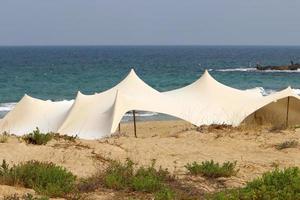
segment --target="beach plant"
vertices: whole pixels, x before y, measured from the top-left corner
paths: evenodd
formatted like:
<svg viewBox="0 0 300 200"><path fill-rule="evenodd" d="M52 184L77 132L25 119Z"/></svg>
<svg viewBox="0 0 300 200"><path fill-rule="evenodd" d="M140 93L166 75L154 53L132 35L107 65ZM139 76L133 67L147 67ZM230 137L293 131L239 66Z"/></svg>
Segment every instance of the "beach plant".
<svg viewBox="0 0 300 200"><path fill-rule="evenodd" d="M208 195L206 199L215 200L241 200L239 199L248 200L275 199L278 200L293 200L300 199L300 171L298 167L293 167L282 170L276 169L273 171L264 173L261 178L258 178L250 182L248 182L244 188L232 189L223 191L210 195Z"/></svg>
<svg viewBox="0 0 300 200"><path fill-rule="evenodd" d="M49 133L41 133L38 127L37 126L36 130L35 130L31 133L27 134L23 136L24 141L28 144L40 145L44 145L48 142L53 138L53 134Z"/></svg>
<svg viewBox="0 0 300 200"><path fill-rule="evenodd" d="M57 140L61 139L66 141L75 142L78 137L77 135L74 136L62 135L58 133L49 133L51 134L53 139Z"/></svg>
<svg viewBox="0 0 300 200"><path fill-rule="evenodd" d="M155 160L152 160L152 165L135 168L135 163L128 158L124 163L117 161L110 161L108 167L103 171L96 174L92 177L85 179L81 180L77 187L80 192L88 192L95 191L98 187L103 187L116 190L120 190L142 192L154 194L158 199L171 199L174 193L171 189L167 187L167 182L175 179L170 175L167 169L162 169L161 167L158 169L155 168ZM158 197L167 197L169 198L158 198Z"/></svg>
<svg viewBox="0 0 300 200"><path fill-rule="evenodd" d="M2 163L0 170L0 183L11 185L21 185L25 187L33 189L40 194L49 196L50 197L62 197L70 192L74 190L76 177L70 172L69 172L64 168L56 165L52 163L35 161L30 161L16 165L10 168L9 167L5 160Z"/></svg>
<svg viewBox="0 0 300 200"><path fill-rule="evenodd" d="M134 170L133 167L134 163L130 160L128 158L124 164L123 164L120 162L116 161L112 161L107 168L104 173L103 176L104 185L109 188L112 189L121 190L119 189L124 189L130 186L130 182L134 174Z"/></svg>
<svg viewBox="0 0 300 200"><path fill-rule="evenodd" d="M287 140L289 141L285 141L281 143L275 145L275 148L278 150L282 150L288 148L295 148L298 146L299 142L296 140Z"/></svg>
<svg viewBox="0 0 300 200"><path fill-rule="evenodd" d="M156 200L171 200L175 199L176 195L174 191L168 187L164 186L166 187L164 187L160 190L155 193L154 198Z"/></svg>
<svg viewBox="0 0 300 200"><path fill-rule="evenodd" d="M161 168L155 170L155 161L152 161L151 165L147 167L140 167L134 170L134 163L130 160L128 158L124 164L114 161L110 165L105 172L103 177L104 179L104 185L109 188L118 190L123 189L129 189L134 191L149 192L153 192L157 191L164 186L164 182L171 177L168 171Z"/></svg>
<svg viewBox="0 0 300 200"><path fill-rule="evenodd" d="M134 176L131 181L132 188L136 191L150 192L154 192L159 190L159 189L164 187L164 181L169 180L167 179L171 178L168 171L164 170L160 167L158 171L155 168L155 160L152 160L152 164L150 166L146 167L142 167L138 168Z"/></svg>
<svg viewBox="0 0 300 200"><path fill-rule="evenodd" d="M8 140L9 134L5 132L1 134L0 135L0 143L6 143Z"/></svg>
<svg viewBox="0 0 300 200"><path fill-rule="evenodd" d="M185 167L189 172L190 174L195 175L201 175L208 178L228 177L235 175L239 171L235 169L236 165L237 162L226 162L221 165L219 163L215 162L212 160L208 161L205 161L200 164L196 163L198 162L188 163L189 164L185 165Z"/></svg>

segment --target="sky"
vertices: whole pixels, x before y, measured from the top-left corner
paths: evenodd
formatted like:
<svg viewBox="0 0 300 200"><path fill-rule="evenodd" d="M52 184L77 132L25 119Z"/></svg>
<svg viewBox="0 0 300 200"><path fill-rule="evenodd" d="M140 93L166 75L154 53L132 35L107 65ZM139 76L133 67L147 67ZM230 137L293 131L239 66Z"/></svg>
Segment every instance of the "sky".
<svg viewBox="0 0 300 200"><path fill-rule="evenodd" d="M294 0L0 0L0 45L123 45L300 45L300 0Z"/></svg>

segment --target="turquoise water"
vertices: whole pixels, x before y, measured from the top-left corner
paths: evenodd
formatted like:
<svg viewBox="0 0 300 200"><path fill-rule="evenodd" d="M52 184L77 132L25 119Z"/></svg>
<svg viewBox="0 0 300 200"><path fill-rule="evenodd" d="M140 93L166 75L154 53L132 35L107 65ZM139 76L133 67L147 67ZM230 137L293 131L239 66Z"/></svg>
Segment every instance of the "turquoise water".
<svg viewBox="0 0 300 200"><path fill-rule="evenodd" d="M292 60L300 63L300 47L269 46L91 46L69 47L59 46L57 47L0 47L0 112L9 110L13 102L17 102L26 93L37 98L57 100L73 99L79 90L86 94L91 94L105 90L113 86L126 76L130 69L134 67L138 75L145 81L157 90L164 91L184 86L195 80L203 73L205 69L209 69L211 74L219 81L233 87L242 89L258 87L262 87L268 92L281 89L290 85L295 88L300 88L300 72L259 72L253 69L257 62L264 65L274 65L287 64Z"/></svg>

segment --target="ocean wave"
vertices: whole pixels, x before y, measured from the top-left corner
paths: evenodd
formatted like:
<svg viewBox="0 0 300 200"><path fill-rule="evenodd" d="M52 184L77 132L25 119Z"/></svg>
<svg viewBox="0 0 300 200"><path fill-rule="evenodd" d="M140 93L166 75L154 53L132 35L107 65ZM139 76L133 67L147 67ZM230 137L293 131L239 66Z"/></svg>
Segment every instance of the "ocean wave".
<svg viewBox="0 0 300 200"><path fill-rule="evenodd" d="M256 71L257 71L256 68L230 68L226 69L210 69L210 71L214 71L227 72L239 71L243 72Z"/></svg>
<svg viewBox="0 0 300 200"><path fill-rule="evenodd" d="M275 72L279 73L283 72L284 73L300 73L300 69L296 70L258 70L255 68L228 68L226 69L210 69L207 71L211 71L228 72L253 72L270 73L277 73Z"/></svg>
<svg viewBox="0 0 300 200"><path fill-rule="evenodd" d="M153 116L158 115L158 113L152 112L142 112L136 111L136 114L134 114L138 117L149 117ZM133 116L132 112L129 112L124 115L126 117L132 117Z"/></svg>
<svg viewBox="0 0 300 200"><path fill-rule="evenodd" d="M9 103L0 103L0 112L7 112L13 109L17 103L15 102L11 102Z"/></svg>
<svg viewBox="0 0 300 200"><path fill-rule="evenodd" d="M265 89L262 87L256 87L258 88L253 88L253 90L255 89L259 90L262 95L265 96L272 94L276 92L278 92L278 90L270 89ZM297 95L300 95L300 89L293 89L292 87L292 91Z"/></svg>
<svg viewBox="0 0 300 200"><path fill-rule="evenodd" d="M300 89L291 89L293 90L295 94L300 95Z"/></svg>

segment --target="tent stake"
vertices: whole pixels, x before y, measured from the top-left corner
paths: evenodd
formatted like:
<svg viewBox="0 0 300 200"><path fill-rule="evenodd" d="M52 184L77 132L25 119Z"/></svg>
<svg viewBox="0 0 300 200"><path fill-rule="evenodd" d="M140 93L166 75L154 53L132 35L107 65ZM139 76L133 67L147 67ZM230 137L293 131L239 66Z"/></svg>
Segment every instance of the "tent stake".
<svg viewBox="0 0 300 200"><path fill-rule="evenodd" d="M134 126L134 134L137 139L136 128L136 119L135 110L133 110L133 114Z"/></svg>
<svg viewBox="0 0 300 200"><path fill-rule="evenodd" d="M290 104L289 100L290 102L290 97L288 96L287 102L287 106L286 119L286 127L288 127L289 113L289 102Z"/></svg>

